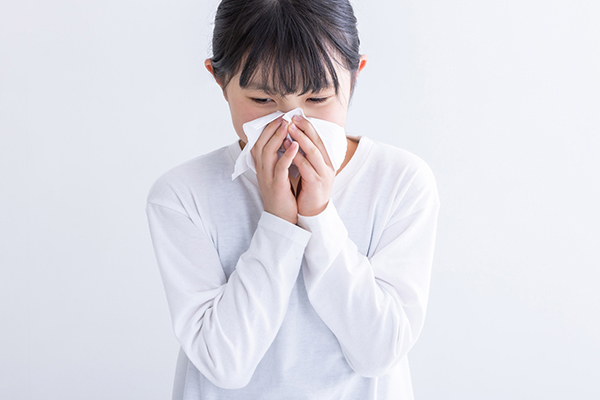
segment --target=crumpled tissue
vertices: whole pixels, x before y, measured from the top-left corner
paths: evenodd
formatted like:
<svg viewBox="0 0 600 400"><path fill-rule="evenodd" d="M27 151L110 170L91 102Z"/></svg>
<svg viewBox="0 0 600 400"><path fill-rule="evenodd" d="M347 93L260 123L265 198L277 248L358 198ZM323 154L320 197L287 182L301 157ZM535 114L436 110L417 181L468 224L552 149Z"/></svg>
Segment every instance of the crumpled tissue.
<svg viewBox="0 0 600 400"><path fill-rule="evenodd" d="M232 176L232 180L242 174L249 169L256 173L255 163L250 151L256 143L260 135L264 129L269 123L283 115L284 120L291 122L293 116L300 115L308 120L312 125L323 142L325 148L335 170L339 169L345 158L347 147L347 141L344 128L332 122L310 117L306 118L301 108L297 108L286 113L278 111L243 124L243 128L248 140L244 148L236 161ZM289 170L291 175L295 178L299 176L298 168L292 163ZM279 157L283 155L285 150L282 145L278 151ZM291 136L288 133L288 138L292 140ZM304 154L301 148L299 151Z"/></svg>

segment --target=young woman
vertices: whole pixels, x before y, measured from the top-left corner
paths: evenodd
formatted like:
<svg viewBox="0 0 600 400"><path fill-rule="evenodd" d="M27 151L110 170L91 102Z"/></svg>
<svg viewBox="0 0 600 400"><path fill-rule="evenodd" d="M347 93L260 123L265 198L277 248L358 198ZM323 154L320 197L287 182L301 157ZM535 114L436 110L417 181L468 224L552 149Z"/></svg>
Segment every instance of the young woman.
<svg viewBox="0 0 600 400"><path fill-rule="evenodd" d="M147 206L150 230L173 321L174 332L181 346L174 387L174 399L413 399L407 355L422 330L427 301L439 203L434 177L426 164L414 154L359 136L346 136L347 150L339 168L334 167L315 121L326 121L343 127L357 77L366 64L366 57L360 54L356 20L348 0L223 0L216 13L212 56L205 65L220 86L230 109L234 127L240 141L175 167L159 178L149 192ZM290 122L277 118L267 125L251 145L243 124L278 111L284 113L300 107L306 117L297 116ZM232 180L233 169L245 145L250 146L256 172L250 168ZM293 162L301 175L288 173Z"/></svg>

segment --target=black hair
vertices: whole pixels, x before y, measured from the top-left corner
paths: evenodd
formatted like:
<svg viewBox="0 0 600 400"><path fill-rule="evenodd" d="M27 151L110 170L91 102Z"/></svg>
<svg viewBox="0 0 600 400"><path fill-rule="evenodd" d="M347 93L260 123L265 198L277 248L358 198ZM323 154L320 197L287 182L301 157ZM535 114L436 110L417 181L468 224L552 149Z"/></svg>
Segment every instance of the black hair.
<svg viewBox="0 0 600 400"><path fill-rule="evenodd" d="M216 12L212 44L213 56L211 60L214 75L224 89L233 77L241 70L239 84L243 89L255 83L267 93L284 95L298 93L318 92L328 87L334 87L337 95L339 87L339 80L334 68L334 62L339 62L350 72L353 92L355 74L359 66L359 41L356 18L349 0L222 0Z"/></svg>

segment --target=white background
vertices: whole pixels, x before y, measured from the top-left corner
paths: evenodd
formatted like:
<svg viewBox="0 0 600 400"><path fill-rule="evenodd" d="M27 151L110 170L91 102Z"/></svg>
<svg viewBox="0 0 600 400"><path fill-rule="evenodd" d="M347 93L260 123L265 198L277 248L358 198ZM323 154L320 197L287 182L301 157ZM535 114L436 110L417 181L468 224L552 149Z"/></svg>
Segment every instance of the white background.
<svg viewBox="0 0 600 400"><path fill-rule="evenodd" d="M405 148L425 159L436 173L442 204L428 315L422 336L410 355L416 399L600 399L600 228L600 6L597 1L547 0L356 1L363 52L370 57L356 90L346 131ZM171 167L236 140L222 93L204 68L217 1L58 0L53 2L0 0L0 341L0 399L169 399L177 347L146 224L145 197L154 179Z"/></svg>

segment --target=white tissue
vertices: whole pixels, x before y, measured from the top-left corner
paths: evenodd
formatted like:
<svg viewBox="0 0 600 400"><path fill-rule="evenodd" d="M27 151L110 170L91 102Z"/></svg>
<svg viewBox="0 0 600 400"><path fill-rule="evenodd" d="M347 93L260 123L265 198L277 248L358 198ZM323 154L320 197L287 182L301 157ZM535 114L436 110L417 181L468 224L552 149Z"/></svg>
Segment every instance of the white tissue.
<svg viewBox="0 0 600 400"><path fill-rule="evenodd" d="M305 117L302 108L297 108L286 113L279 111L243 124L243 129L248 141L245 146L240 155L236 161L234 171L232 175L232 180L249 169L256 173L254 161L250 151L255 144L258 138L264 129L269 123L283 115L284 120L291 122L293 116L298 115ZM334 123L320 119L308 117L307 119L312 125L323 142L325 148L335 170L339 169L345 158L347 147L347 141L344 128ZM290 169L290 174L295 177L299 176L299 171L293 163ZM283 145L278 151L279 157L283 156L284 150ZM288 138L292 140L289 134Z"/></svg>

